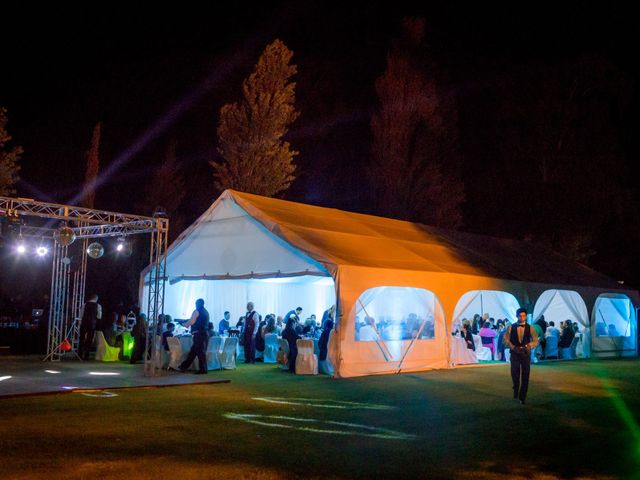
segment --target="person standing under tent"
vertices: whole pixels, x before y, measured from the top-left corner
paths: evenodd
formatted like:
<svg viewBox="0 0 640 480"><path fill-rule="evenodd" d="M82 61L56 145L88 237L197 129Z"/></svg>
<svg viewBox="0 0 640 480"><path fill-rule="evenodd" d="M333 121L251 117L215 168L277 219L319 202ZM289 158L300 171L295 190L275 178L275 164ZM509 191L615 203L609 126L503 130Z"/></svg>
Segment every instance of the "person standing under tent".
<svg viewBox="0 0 640 480"><path fill-rule="evenodd" d="M223 336L225 331L228 331L230 326L229 322L230 316L230 312L225 310L224 315L224 319L220 320L218 328L218 332L220 336Z"/></svg>
<svg viewBox="0 0 640 480"><path fill-rule="evenodd" d="M199 298L196 302L196 308L192 314L191 318L183 325L186 327L191 327L191 331L193 336L193 342L192 347L186 359L179 365L179 370L184 372L189 368L196 357L198 358L199 370L195 373L202 374L207 374L206 351L208 344L208 336L207 329L209 321L209 313L204 307L204 300Z"/></svg>
<svg viewBox="0 0 640 480"><path fill-rule="evenodd" d="M322 322L322 332L318 343L319 349L319 361L326 361L328 352L328 344L330 333L334 326L334 315L335 305L324 312Z"/></svg>
<svg viewBox="0 0 640 480"><path fill-rule="evenodd" d="M294 317L289 317L286 323L286 326L282 333L282 338L287 341L289 348L288 365L289 363L289 372L295 374L295 365L298 351L297 350L297 340L301 338L296 332L295 327L296 321Z"/></svg>
<svg viewBox="0 0 640 480"><path fill-rule="evenodd" d="M98 295L93 293L83 307L80 326L78 350L78 355L84 360L88 360L90 350L92 346L96 327L102 318L102 308L98 301Z"/></svg>
<svg viewBox="0 0 640 480"><path fill-rule="evenodd" d="M255 363L255 341L260 319L258 314L254 309L254 304L250 301L247 305L247 312L245 316L244 331L243 335L244 339L244 345L245 363Z"/></svg>
<svg viewBox="0 0 640 480"><path fill-rule="evenodd" d="M531 350L537 346L538 342L538 337L536 331L527 322L527 311L523 308L519 308L516 313L518 319L517 323L509 326L504 336L504 343L510 350L511 373L514 399L519 399L524 406L528 388L530 372L531 354Z"/></svg>
<svg viewBox="0 0 640 480"><path fill-rule="evenodd" d="M293 317L297 322L300 322L300 314L301 316L303 310L302 307L298 307L294 310L292 310L287 313L284 318L284 319L285 326L289 318Z"/></svg>
<svg viewBox="0 0 640 480"><path fill-rule="evenodd" d="M134 325L131 333L134 340L134 346L131 354L130 361L131 364L135 364L143 358L146 347L148 326L146 314L141 313L137 316L137 320Z"/></svg>

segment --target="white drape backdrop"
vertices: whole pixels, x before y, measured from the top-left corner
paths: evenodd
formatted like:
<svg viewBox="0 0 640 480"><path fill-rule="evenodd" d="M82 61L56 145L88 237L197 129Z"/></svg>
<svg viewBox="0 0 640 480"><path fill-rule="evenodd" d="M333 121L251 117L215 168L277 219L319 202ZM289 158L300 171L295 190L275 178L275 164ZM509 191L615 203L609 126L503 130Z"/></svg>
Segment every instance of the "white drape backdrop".
<svg viewBox="0 0 640 480"><path fill-rule="evenodd" d="M208 280L182 281L172 285L166 284L164 311L175 319L189 318L195 307L195 299L204 298L206 307L216 330L225 310L229 310L231 316L230 325L235 325L239 317L246 312L246 305L250 300L254 303L256 311L264 317L270 313L283 316L289 311L299 306L303 308L302 319L304 320L312 314L316 314L317 322L321 321L323 312L335 303L335 292L333 279L326 277L315 277L305 276L293 278L237 280ZM149 287L145 287L144 301ZM146 309L144 302L141 308Z"/></svg>

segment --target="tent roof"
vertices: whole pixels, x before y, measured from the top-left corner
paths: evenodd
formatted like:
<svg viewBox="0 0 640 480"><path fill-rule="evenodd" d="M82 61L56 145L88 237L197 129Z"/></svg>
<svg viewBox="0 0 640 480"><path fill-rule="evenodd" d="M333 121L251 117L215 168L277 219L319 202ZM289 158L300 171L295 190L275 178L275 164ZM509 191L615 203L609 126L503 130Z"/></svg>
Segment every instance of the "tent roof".
<svg viewBox="0 0 640 480"><path fill-rule="evenodd" d="M420 224L326 208L227 190L219 198L230 199L275 235L332 271L339 265L345 265L487 276L502 279L544 283L614 288L620 288L617 282L583 265L566 258L542 246L527 242L479 235L437 228Z"/></svg>

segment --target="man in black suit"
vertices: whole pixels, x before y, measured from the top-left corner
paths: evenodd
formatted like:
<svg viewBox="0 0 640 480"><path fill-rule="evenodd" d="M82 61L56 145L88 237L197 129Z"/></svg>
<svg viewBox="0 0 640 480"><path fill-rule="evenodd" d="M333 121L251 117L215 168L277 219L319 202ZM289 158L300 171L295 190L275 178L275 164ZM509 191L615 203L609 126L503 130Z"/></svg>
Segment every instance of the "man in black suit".
<svg viewBox="0 0 640 480"><path fill-rule="evenodd" d="M503 340L505 347L510 349L511 374L513 386L513 398L518 399L522 405L524 405L528 389L530 370L531 354L531 350L537 346L538 342L538 337L536 331L527 322L527 312L525 308L520 308L516 311L518 322L508 327Z"/></svg>

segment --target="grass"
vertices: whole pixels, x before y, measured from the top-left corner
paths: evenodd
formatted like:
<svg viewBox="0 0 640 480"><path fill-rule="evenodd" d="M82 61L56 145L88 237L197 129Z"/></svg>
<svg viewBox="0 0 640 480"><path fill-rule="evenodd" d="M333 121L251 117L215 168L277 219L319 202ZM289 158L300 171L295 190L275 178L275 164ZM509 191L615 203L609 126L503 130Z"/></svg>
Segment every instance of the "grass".
<svg viewBox="0 0 640 480"><path fill-rule="evenodd" d="M264 365L239 366L238 370L209 374L233 380L228 384L117 391L117 396L102 398L76 394L0 400L0 477L14 479L89 478L139 479L156 478L194 479L199 478L451 478L474 479L640 478L640 435L638 426L640 407L640 363L639 359L545 363L533 366L528 405L522 406L512 399L508 367L475 368L339 380L326 378L293 376Z"/></svg>

